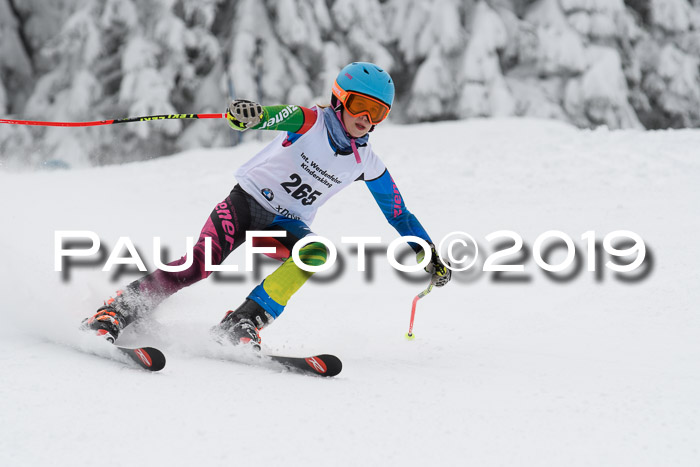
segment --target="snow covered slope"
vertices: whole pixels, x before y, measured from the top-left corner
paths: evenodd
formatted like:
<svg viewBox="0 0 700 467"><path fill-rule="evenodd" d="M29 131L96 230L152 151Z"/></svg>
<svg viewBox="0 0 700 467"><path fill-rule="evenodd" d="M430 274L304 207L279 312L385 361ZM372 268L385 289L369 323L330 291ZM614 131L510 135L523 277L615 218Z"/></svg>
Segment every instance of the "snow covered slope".
<svg viewBox="0 0 700 467"><path fill-rule="evenodd" d="M700 131L637 132L581 131L556 122L527 120L475 121L383 127L372 136L373 146L389 167L409 206L437 242L451 231L468 231L483 248L478 267L495 248L484 236L503 229L519 233L530 250L539 234L555 229L571 235L584 266L567 281L553 282L528 255L507 258L525 265L525 281L494 280L494 273L463 273L419 302L413 342L405 341L412 298L426 285L424 275L414 274L412 283L398 276L381 254L374 256L372 275L356 272L356 257L340 236L381 236L385 245L395 237L362 182L349 187L320 211L312 230L334 241L346 263L338 278L309 283L293 298L283 316L261 335L267 349L288 354L335 353L344 360L344 371L330 380L222 361L207 338L207 329L240 303L262 276L229 273L219 282L210 278L172 297L146 322L124 334L124 343L158 346L169 356L163 372L150 374L76 350L103 351L76 333L75 326L108 296L137 276L101 272L103 261L70 270L69 280L54 271L54 231L91 230L111 249L121 235L130 237L150 266L153 236L160 236L173 257L184 251L186 236L196 236L212 208L233 187L235 169L262 146L249 144L228 150L194 151L148 162L81 170L34 173L0 173L2 267L0 271L0 466L239 465L519 465L696 466L700 461L700 349L699 274ZM603 267L602 273L587 272L584 232L595 231L599 240L613 230L635 231L648 245L647 278L628 282ZM225 263L244 265L242 248ZM264 263L263 275L276 266Z"/></svg>

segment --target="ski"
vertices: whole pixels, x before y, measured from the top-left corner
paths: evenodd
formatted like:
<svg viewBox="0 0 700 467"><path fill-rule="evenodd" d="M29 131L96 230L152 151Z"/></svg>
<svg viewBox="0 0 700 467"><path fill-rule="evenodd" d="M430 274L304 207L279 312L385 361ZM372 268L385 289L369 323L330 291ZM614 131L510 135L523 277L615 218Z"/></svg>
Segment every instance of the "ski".
<svg viewBox="0 0 700 467"><path fill-rule="evenodd" d="M160 371L165 367L166 361L165 355L158 349L151 347L140 347L136 348L117 345L111 335L103 330L99 330L94 336L107 343L109 347L114 348L120 354L128 357L143 369L152 372ZM111 356L105 355L101 352L91 352L96 355L110 359L117 360ZM89 334L93 331L85 329L80 330Z"/></svg>
<svg viewBox="0 0 700 467"><path fill-rule="evenodd" d="M316 375L324 377L332 377L338 375L342 369L342 363L340 359L333 355L324 354L308 357L291 357L276 355L267 355L263 354L262 356L280 364L291 371Z"/></svg>
<svg viewBox="0 0 700 467"><path fill-rule="evenodd" d="M306 357L293 357L266 353L262 352L257 348L244 348L239 350L234 354L228 353L225 355L210 355L228 362L238 363L255 366L261 366L270 369L278 369L281 367L294 373L312 375L324 377L332 377L338 375L342 369L342 363L340 359L334 355L322 354Z"/></svg>
<svg viewBox="0 0 700 467"><path fill-rule="evenodd" d="M231 346L232 342L221 332L221 328L214 327L211 335L213 341L220 345L224 353L216 352L209 356L233 362L269 368L283 368L293 372L324 377L334 377L342 371L342 362L338 357L328 354L321 354L304 357L294 357L270 353L261 349L260 345L255 343L236 345Z"/></svg>
<svg viewBox="0 0 700 467"><path fill-rule="evenodd" d="M148 371L156 372L161 370L165 367L166 359L163 353L157 349L151 347L131 348L123 347L115 345L115 348L121 353L129 357L142 368Z"/></svg>

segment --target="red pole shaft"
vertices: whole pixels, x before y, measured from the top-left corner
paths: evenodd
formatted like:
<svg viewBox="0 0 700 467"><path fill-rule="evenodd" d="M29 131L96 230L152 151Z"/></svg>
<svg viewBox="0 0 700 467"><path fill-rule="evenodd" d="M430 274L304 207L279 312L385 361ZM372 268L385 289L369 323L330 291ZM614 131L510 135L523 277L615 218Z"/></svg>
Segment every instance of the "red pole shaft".
<svg viewBox="0 0 700 467"><path fill-rule="evenodd" d="M412 331L414 323L415 313L416 308L418 300L422 297L418 295L413 298L410 322L408 333L408 337L412 336Z"/></svg>
<svg viewBox="0 0 700 467"><path fill-rule="evenodd" d="M434 284L431 282L429 286L423 291L414 297L412 304L411 316L408 334L407 335L410 339L413 335L412 330L414 325L415 313L418 301L432 291Z"/></svg>

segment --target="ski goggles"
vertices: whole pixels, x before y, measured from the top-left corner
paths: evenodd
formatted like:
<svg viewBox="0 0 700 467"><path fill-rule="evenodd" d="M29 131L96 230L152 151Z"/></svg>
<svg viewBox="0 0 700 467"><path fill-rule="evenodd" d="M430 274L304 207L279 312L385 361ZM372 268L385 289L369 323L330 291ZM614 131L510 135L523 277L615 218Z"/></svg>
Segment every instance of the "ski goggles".
<svg viewBox="0 0 700 467"><path fill-rule="evenodd" d="M385 120L390 111L390 107L386 104L374 98L352 91L346 91L341 88L336 81L333 86L333 92L343 104L348 113L355 118L365 114L373 126Z"/></svg>

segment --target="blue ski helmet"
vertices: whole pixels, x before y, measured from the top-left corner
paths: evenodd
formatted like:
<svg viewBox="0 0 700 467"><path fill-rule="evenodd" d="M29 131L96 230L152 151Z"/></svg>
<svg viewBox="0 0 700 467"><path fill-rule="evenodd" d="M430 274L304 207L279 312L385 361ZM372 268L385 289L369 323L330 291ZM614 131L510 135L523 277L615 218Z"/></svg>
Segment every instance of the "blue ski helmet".
<svg viewBox="0 0 700 467"><path fill-rule="evenodd" d="M375 64L367 62L353 62L342 69L336 79L337 87L333 85L333 95L342 102L344 101L343 92L356 92L376 99L391 107L393 103L395 93L393 80L387 72Z"/></svg>

